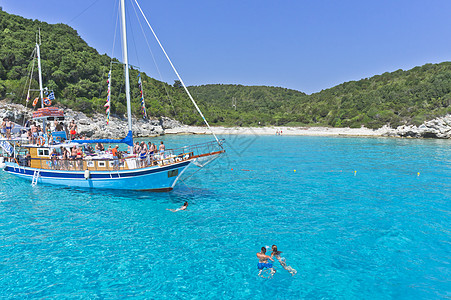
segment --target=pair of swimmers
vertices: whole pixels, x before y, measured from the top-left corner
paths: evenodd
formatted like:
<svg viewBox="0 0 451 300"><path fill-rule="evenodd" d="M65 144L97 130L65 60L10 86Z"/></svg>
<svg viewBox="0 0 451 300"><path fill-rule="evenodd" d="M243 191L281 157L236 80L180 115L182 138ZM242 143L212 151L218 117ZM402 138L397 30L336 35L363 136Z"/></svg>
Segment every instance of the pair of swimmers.
<svg viewBox="0 0 451 300"><path fill-rule="evenodd" d="M261 247L261 252L257 253L257 256L259 260L259 262L257 265L258 269L260 270L258 274L260 276L264 268L268 268L271 272L272 276L276 271L273 266L273 264L268 262L268 260L274 261L273 257L274 257L278 260L282 267L286 270L293 276L298 272L290 266L289 267L286 263L285 258L281 257L280 255L282 252L278 250L276 245L272 245L272 251L271 256L266 255L266 247Z"/></svg>

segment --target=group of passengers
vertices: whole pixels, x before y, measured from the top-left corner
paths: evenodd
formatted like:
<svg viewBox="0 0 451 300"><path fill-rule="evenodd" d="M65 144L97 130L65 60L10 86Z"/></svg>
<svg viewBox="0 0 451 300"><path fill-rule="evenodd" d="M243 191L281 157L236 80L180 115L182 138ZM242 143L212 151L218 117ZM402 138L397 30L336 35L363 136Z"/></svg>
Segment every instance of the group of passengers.
<svg viewBox="0 0 451 300"><path fill-rule="evenodd" d="M50 160L53 168L55 168L59 165L61 169L69 169L70 165L69 161L73 160L76 161L76 167L82 168L83 164L79 162L88 152L86 148L84 152L81 146L76 146L69 148L70 149L61 146L58 152L57 148L53 148L50 154ZM61 161L61 163L58 162Z"/></svg>
<svg viewBox="0 0 451 300"><path fill-rule="evenodd" d="M35 121L27 121L23 130L19 133L23 138L27 138L30 144L42 144L46 143L50 144L54 144L54 137L51 133L59 132L63 132L62 136L57 139L61 141L66 139L71 140L78 138L82 139L87 137L82 136L77 133L77 125L74 120L71 120L69 124L67 125L55 119L53 122L47 123L46 130L41 127L41 125L37 125ZM3 120L0 126L0 136L5 137L8 139L12 139L12 131L16 124L10 120L6 116Z"/></svg>
<svg viewBox="0 0 451 300"><path fill-rule="evenodd" d="M119 164L119 159L123 158L124 153L118 150L118 146L112 148L111 145L105 150L105 146L100 142L95 145L94 149L90 144L83 146L74 146L70 148L66 148L62 146L58 149L54 147L50 154L50 160L52 164L52 168L57 168L57 166L63 169L69 169L70 165L69 161L75 161L76 167L82 168L83 164L79 161L88 156L94 156L105 153L112 155L115 162L115 166ZM159 148L151 142L145 143L144 141L140 143L137 141L133 148L133 153L138 159L139 157L138 164L141 168L155 164L156 159L155 155L158 153L160 158L164 156L165 146L162 140ZM60 164L59 161L63 161Z"/></svg>
<svg viewBox="0 0 451 300"><path fill-rule="evenodd" d="M138 142L137 141L133 147L133 154L139 157L139 162L141 167L152 165L154 160L155 160L155 155L158 154L160 158L164 157L165 147L165 146L162 140L159 147L151 142L145 143L143 140L141 143Z"/></svg>

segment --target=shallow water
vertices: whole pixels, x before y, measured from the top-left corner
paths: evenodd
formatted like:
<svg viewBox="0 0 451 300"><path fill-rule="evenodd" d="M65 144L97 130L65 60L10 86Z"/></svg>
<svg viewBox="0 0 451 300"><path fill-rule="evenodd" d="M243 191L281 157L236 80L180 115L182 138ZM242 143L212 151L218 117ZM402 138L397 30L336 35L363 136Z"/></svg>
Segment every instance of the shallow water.
<svg viewBox="0 0 451 300"><path fill-rule="evenodd" d="M451 141L374 138L302 137L277 136L227 136L227 154L203 169L192 166L174 191L165 193L98 191L39 185L32 188L30 183L0 172L0 267L1 271L0 296L6 298L117 298L127 297L163 299L168 298L222 298L331 299L444 298L451 297L449 286L451 253L450 225L451 167ZM258 277L256 253L264 246L276 244L288 263L299 272L293 277L276 262L277 273L270 280ZM162 136L168 148L211 140L205 136ZM185 200L189 202L188 210L174 213L165 209L180 207Z"/></svg>

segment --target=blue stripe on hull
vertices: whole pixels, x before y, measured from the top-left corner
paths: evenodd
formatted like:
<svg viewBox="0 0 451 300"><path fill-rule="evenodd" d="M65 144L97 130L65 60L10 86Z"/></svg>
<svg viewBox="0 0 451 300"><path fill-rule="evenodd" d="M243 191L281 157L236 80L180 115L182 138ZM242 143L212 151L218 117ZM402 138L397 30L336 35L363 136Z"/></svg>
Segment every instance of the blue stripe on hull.
<svg viewBox="0 0 451 300"><path fill-rule="evenodd" d="M190 161L186 161L163 167L154 167L132 170L124 170L108 172L102 171L92 171L89 179L84 179L84 171L65 171L41 170L38 180L38 184L53 184L77 187L92 188L117 189L132 190L171 190L179 177L190 163ZM28 180L32 180L35 169L24 167L18 167L14 164L7 164L5 171L9 173ZM168 177L168 171L178 170L178 176Z"/></svg>

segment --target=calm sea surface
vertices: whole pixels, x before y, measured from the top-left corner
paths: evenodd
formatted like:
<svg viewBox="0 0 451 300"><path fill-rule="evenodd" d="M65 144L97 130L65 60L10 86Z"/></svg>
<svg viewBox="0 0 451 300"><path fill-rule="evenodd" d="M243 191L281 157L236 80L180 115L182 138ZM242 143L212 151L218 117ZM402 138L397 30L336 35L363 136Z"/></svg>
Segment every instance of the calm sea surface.
<svg viewBox="0 0 451 300"><path fill-rule="evenodd" d="M166 193L98 191L39 185L33 188L27 182L0 171L0 298L52 298L105 299L130 297L152 299L397 299L451 298L451 141L374 138L252 136L226 136L227 154L203 169L191 166L175 190ZM276 244L289 265L298 271L293 277L276 262L277 273L270 279L258 277L256 253L264 246ZM206 136L162 136L168 148L212 140ZM165 209L180 207L185 200L189 202L188 210L174 213Z"/></svg>

